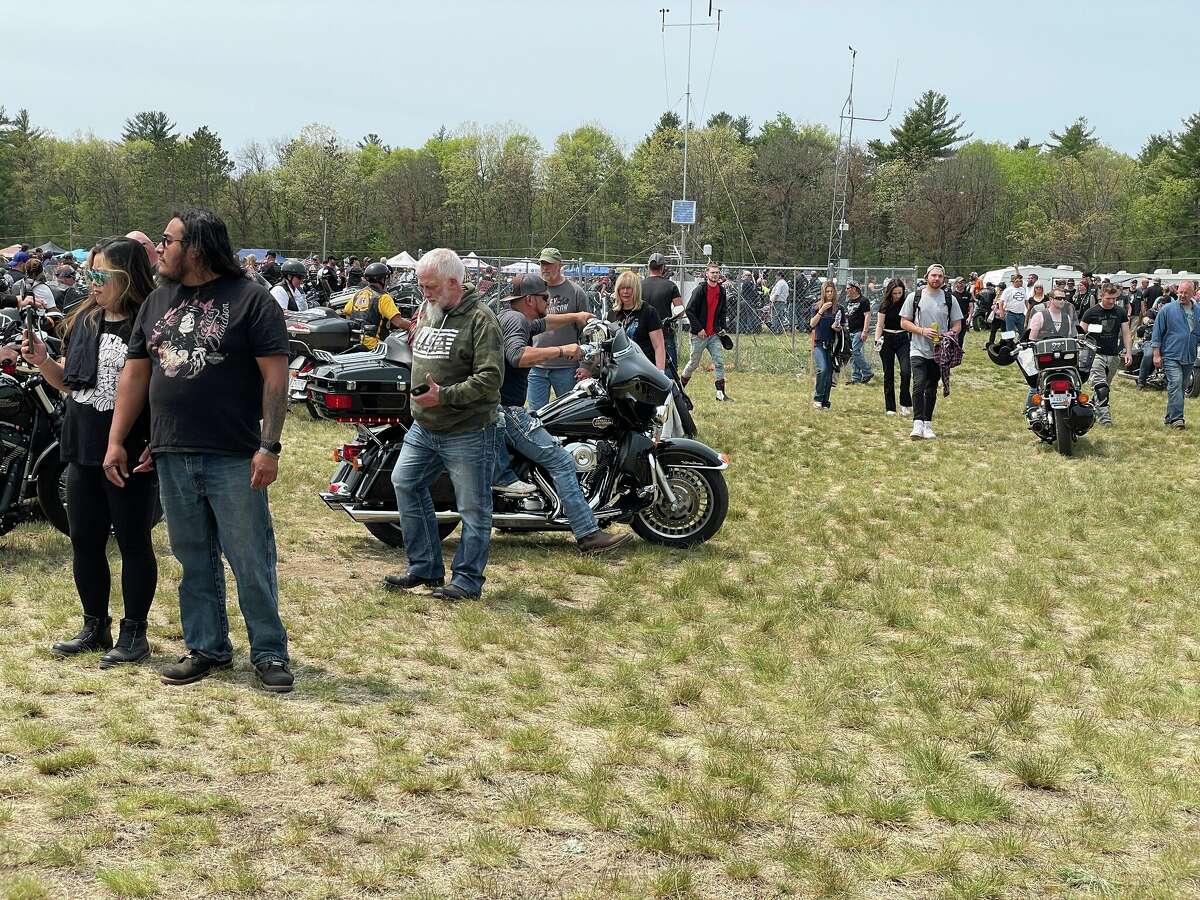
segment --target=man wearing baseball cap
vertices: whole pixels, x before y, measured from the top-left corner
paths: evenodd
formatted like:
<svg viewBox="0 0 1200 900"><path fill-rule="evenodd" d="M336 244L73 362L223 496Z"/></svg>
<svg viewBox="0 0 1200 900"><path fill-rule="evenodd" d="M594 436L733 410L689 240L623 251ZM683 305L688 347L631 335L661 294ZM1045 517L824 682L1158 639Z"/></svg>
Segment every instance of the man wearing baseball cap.
<svg viewBox="0 0 1200 900"><path fill-rule="evenodd" d="M580 552L594 554L613 549L629 541L633 535L628 533L616 534L602 531L580 488L574 458L526 411L527 379L531 367L553 360L566 359L576 364L582 355L578 344L557 344L540 348L533 345L535 337L550 328L581 327L593 316L587 311L559 314L547 314L550 302L549 287L539 275L517 275L513 283L513 294L501 302L498 317L502 338L504 373L500 396L504 440L498 442L494 481L500 485L513 476L507 443L526 459L542 467L552 478Z"/></svg>
<svg viewBox="0 0 1200 900"><path fill-rule="evenodd" d="M935 359L935 344L948 332L958 333L961 327L962 313L958 304L946 294L944 268L935 262L927 269L926 284L909 295L901 310L901 328L911 335L909 351L912 375L913 419L912 440L932 439L936 437L931 427L940 379L940 368Z"/></svg>
<svg viewBox="0 0 1200 900"><path fill-rule="evenodd" d="M563 256L558 248L548 247L542 250L539 259L540 276L547 286L549 299L548 314L555 316L590 311L587 295L580 286L562 274ZM552 387L557 398L573 390L576 379L577 368L574 361L565 357L548 357L530 370L528 377L528 406L535 412L549 402ZM581 326L570 323L549 329L534 338L534 347L541 349L578 344L581 334Z"/></svg>
<svg viewBox="0 0 1200 900"><path fill-rule="evenodd" d="M679 288L673 281L665 276L665 257L661 254L656 252L649 257L648 263L649 275L642 279L642 300L657 312L661 320L667 360L671 371L677 368L677 349L674 324L676 320L684 314L684 307Z"/></svg>

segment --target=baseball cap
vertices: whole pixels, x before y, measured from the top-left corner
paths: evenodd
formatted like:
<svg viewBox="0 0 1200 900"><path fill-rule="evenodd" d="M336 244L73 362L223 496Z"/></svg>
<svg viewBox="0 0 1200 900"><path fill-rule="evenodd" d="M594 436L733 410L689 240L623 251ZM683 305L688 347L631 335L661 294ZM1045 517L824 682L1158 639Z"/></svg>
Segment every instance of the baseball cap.
<svg viewBox="0 0 1200 900"><path fill-rule="evenodd" d="M31 255L27 252L23 251L18 251L12 258L9 265L14 266L26 262L31 259Z"/></svg>
<svg viewBox="0 0 1200 900"><path fill-rule="evenodd" d="M547 247L542 250L539 256L539 262L560 263L564 260L562 254L559 249L552 247Z"/></svg>
<svg viewBox="0 0 1200 900"><path fill-rule="evenodd" d="M665 258L662 253L654 252L649 258L648 265L656 268L665 265Z"/></svg>
<svg viewBox="0 0 1200 900"><path fill-rule="evenodd" d="M512 299L519 299L525 297L537 295L549 295L549 288L539 274L528 273L530 274L520 274L514 277Z"/></svg>

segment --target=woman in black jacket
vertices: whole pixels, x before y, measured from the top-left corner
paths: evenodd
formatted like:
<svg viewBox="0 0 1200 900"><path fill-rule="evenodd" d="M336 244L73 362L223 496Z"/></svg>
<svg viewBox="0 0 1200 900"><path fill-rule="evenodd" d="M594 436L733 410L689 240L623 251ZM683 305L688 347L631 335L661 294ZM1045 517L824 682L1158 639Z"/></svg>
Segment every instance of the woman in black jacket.
<svg viewBox="0 0 1200 900"><path fill-rule="evenodd" d="M83 609L83 627L74 638L54 644L51 650L60 656L105 649L100 668L139 661L148 656L147 616L157 585L157 566L151 538L156 512L157 480L146 457L121 489L109 482L102 469L113 413L117 384L124 365L136 312L155 285L145 249L136 241L122 236L98 243L88 275L93 291L63 322L65 356L58 361L49 356L44 342L28 334L21 350L27 362L38 367L45 380L67 396L60 444L62 460L67 463L67 512L73 552L73 573ZM109 612L110 574L106 551L110 532L115 534L122 560L121 579L124 609L118 641L114 647ZM149 414L144 410L125 443L129 459L141 459L149 441Z"/></svg>

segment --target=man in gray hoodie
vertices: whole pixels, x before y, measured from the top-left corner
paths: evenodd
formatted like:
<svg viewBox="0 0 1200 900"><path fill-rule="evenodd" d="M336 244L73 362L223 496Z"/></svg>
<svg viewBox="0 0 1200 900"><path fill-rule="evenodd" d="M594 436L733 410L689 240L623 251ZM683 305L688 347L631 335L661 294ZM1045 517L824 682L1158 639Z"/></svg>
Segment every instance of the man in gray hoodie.
<svg viewBox="0 0 1200 900"><path fill-rule="evenodd" d="M417 280L425 300L414 326L411 403L414 420L392 474L408 562L405 574L386 576L385 586L405 590L423 586L435 587L434 596L447 600L476 599L481 593L490 545L492 514L492 480L495 457L496 418L503 372L502 341L497 319L475 292L463 294L464 266L453 250L441 248L426 252L417 264ZM462 523L462 536L452 564L451 584L443 586L445 572L430 486L444 468L450 474Z"/></svg>

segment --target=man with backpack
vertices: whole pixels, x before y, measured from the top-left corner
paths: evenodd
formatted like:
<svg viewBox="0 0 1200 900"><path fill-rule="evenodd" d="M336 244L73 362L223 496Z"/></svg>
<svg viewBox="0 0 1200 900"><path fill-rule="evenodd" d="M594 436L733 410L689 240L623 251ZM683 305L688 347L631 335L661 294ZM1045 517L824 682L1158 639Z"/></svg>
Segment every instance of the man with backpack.
<svg viewBox="0 0 1200 900"><path fill-rule="evenodd" d="M931 426L941 373L934 347L947 334L954 333L956 341L962 322L962 313L954 299L945 288L945 273L942 265L934 263L927 270L925 286L910 294L901 310L901 328L910 334L910 357L912 376L912 394L914 402L912 440L932 439L936 437Z"/></svg>

